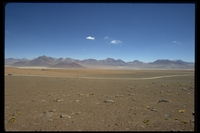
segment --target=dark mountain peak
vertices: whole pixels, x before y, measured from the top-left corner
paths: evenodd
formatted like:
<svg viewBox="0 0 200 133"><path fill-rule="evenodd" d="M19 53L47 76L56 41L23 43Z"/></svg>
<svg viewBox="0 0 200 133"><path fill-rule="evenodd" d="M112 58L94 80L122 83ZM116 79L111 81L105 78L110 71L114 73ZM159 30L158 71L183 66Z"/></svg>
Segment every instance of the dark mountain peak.
<svg viewBox="0 0 200 133"><path fill-rule="evenodd" d="M82 61L98 61L95 59L90 58L89 59L85 59Z"/></svg>
<svg viewBox="0 0 200 133"><path fill-rule="evenodd" d="M74 62L69 62L71 63L67 62L61 62L57 64L56 64L50 67L63 68L83 68L85 67L79 64Z"/></svg>
<svg viewBox="0 0 200 133"><path fill-rule="evenodd" d="M167 59L159 59L155 61L154 60L153 64L166 64L171 63L173 62Z"/></svg>
<svg viewBox="0 0 200 133"><path fill-rule="evenodd" d="M111 58L106 58L105 61L115 61L115 59Z"/></svg>
<svg viewBox="0 0 200 133"><path fill-rule="evenodd" d="M133 63L142 63L142 62L138 60L134 60Z"/></svg>

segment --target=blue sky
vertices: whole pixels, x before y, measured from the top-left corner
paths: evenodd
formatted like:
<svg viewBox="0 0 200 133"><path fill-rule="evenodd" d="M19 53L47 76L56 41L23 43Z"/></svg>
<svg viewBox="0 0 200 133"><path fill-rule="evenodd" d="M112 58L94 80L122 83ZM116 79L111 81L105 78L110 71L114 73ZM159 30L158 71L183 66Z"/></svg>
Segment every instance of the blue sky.
<svg viewBox="0 0 200 133"><path fill-rule="evenodd" d="M42 55L45 55L57 58L62 57L66 58L67 57L78 59L84 59L93 58L98 60L108 58L121 59L127 62L128 61L139 60L145 62L151 62L160 59L167 59L174 60L179 59L190 62L194 62L195 56L195 4L159 4L121 3L8 3L5 8L5 57L29 58L27 59L35 58Z"/></svg>

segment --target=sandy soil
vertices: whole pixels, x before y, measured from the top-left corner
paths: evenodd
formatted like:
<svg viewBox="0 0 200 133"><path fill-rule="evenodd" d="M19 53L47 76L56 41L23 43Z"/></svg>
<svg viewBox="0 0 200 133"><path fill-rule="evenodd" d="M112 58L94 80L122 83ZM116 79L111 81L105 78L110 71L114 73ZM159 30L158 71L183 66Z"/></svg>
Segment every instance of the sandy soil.
<svg viewBox="0 0 200 133"><path fill-rule="evenodd" d="M4 126L6 131L194 131L194 71L176 71L136 70L100 70L78 69L31 69L5 68L5 103Z"/></svg>

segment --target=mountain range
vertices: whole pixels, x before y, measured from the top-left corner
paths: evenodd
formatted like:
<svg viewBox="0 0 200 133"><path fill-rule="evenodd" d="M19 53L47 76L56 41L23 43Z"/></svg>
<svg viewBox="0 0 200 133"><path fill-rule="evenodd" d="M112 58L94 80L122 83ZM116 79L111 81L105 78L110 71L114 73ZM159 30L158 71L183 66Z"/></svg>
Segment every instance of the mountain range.
<svg viewBox="0 0 200 133"><path fill-rule="evenodd" d="M130 69L194 69L194 63L192 62L187 62L180 60L173 60L163 59L159 59L153 62L145 63L138 60L130 61L131 62L126 62L120 59L114 60L116 59L110 58L108 58L104 60L88 59L81 60L70 58L58 58L48 57L44 55L42 56L40 56L31 60L24 58L21 59L17 58L5 58L5 66L20 67L40 67L59 68L105 68Z"/></svg>

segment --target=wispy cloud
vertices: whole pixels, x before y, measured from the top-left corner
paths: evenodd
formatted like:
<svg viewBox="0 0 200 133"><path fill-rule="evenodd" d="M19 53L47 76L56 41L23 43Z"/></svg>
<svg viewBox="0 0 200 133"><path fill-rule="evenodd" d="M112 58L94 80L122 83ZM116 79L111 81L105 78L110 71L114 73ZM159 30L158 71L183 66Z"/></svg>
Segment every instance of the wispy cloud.
<svg viewBox="0 0 200 133"><path fill-rule="evenodd" d="M104 38L104 39L108 39L108 36L107 36L105 37Z"/></svg>
<svg viewBox="0 0 200 133"><path fill-rule="evenodd" d="M115 44L120 45L122 42L120 40L113 40L109 43L112 44L114 44L117 45Z"/></svg>
<svg viewBox="0 0 200 133"><path fill-rule="evenodd" d="M120 45L120 47L123 42L119 40L111 38L107 36L106 37L105 35L104 40L106 40L106 43L116 45Z"/></svg>
<svg viewBox="0 0 200 133"><path fill-rule="evenodd" d="M95 40L95 37L88 36L87 38L86 36L86 39L91 40Z"/></svg>
<svg viewBox="0 0 200 133"><path fill-rule="evenodd" d="M173 41L172 43L177 44L182 44L182 43L177 41Z"/></svg>

